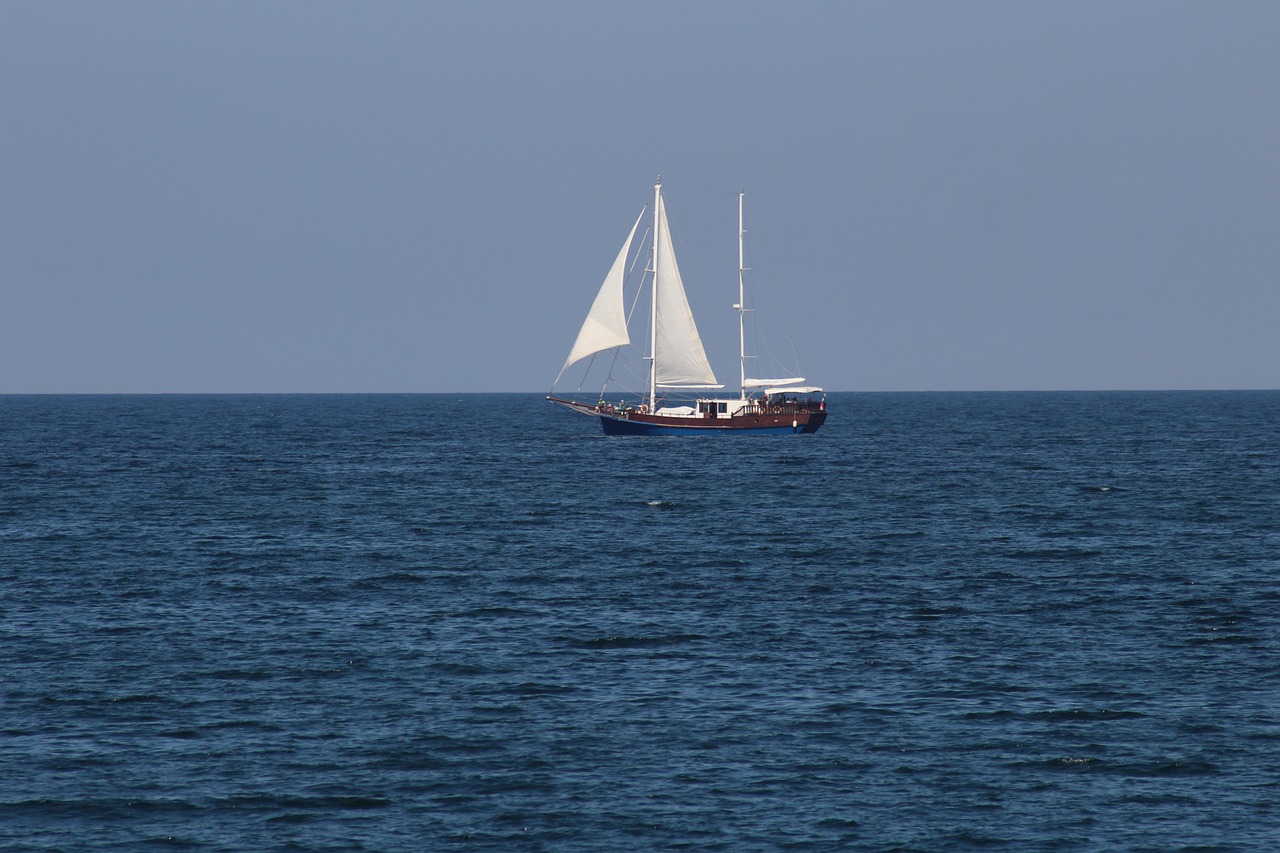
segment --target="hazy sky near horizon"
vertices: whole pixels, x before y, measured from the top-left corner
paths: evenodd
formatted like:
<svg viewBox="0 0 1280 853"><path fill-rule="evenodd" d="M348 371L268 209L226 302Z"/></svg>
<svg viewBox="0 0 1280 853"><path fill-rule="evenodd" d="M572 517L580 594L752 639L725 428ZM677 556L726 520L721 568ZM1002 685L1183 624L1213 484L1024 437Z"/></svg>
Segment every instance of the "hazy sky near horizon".
<svg viewBox="0 0 1280 853"><path fill-rule="evenodd" d="M0 10L0 392L401 392L547 391L626 232L662 175L682 268L713 364L724 379L736 376L737 190L747 191L748 256L760 320L775 349L797 353L806 376L832 390L1184 389L1280 388L1280 4L1272 2L472 2L8 2Z"/></svg>

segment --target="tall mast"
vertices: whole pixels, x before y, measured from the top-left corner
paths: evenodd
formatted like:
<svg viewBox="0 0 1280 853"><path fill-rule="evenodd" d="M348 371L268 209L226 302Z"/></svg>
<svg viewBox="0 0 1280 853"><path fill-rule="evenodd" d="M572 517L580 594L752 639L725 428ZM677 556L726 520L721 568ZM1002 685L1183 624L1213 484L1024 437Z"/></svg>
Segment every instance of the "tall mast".
<svg viewBox="0 0 1280 853"><path fill-rule="evenodd" d="M655 183L654 222L652 249L652 296L650 329L651 333L650 350L650 367L649 412L656 412L656 362L657 358L656 347L657 334L656 327L657 316L658 272L658 248L660 241L659 226L661 214L661 180L659 175Z"/></svg>
<svg viewBox="0 0 1280 853"><path fill-rule="evenodd" d="M739 301L734 307L738 309L739 317L740 357L740 399L747 400L745 381L745 342L744 319L745 308L744 303L744 251L743 202L744 192L739 192L739 226L738 231L739 241Z"/></svg>

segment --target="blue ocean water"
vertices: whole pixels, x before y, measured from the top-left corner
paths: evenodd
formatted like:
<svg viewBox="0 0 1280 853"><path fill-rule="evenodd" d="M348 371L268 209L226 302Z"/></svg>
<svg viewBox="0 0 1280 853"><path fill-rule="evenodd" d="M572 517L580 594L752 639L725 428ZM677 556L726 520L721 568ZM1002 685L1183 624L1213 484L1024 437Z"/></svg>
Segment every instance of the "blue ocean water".
<svg viewBox="0 0 1280 853"><path fill-rule="evenodd" d="M822 432L800 437L605 438L597 425L532 395L0 397L0 848L16 850L597 850L1135 851L1280 849L1280 392L1241 393L835 394Z"/></svg>

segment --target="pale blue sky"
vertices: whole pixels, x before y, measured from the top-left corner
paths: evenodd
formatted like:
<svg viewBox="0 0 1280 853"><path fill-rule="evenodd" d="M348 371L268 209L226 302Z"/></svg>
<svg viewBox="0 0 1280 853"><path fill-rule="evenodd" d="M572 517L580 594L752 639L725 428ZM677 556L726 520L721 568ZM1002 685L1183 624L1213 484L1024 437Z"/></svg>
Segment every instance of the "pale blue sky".
<svg viewBox="0 0 1280 853"><path fill-rule="evenodd" d="M736 191L746 189L752 280L775 348L797 351L807 376L833 390L1280 388L1280 4L1272 2L973 2L629 3L65 2L8 0L0 12L0 392L547 391L626 231L662 174L683 269L714 366L735 376Z"/></svg>

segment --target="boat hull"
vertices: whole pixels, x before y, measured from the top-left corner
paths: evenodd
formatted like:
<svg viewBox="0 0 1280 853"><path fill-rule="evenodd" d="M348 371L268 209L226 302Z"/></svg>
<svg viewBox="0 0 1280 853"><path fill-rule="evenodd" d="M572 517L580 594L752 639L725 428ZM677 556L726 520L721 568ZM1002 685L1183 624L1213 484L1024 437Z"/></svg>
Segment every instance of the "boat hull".
<svg viewBox="0 0 1280 853"><path fill-rule="evenodd" d="M548 397L554 401L583 414L599 417L604 434L653 436L736 434L783 435L815 433L825 422L827 413L823 406L804 406L778 407L780 411L763 411L728 417L692 417L643 414L634 410L624 412L601 412L598 407L560 398Z"/></svg>
<svg viewBox="0 0 1280 853"><path fill-rule="evenodd" d="M817 418L806 418L802 424L797 418L794 425L789 422L777 424L735 424L709 423L705 425L694 425L686 423L663 423L599 416L604 433L608 435L633 435L650 436L673 435L710 435L727 433L740 434L775 435L803 434L816 432L825 420L825 412L821 412Z"/></svg>

